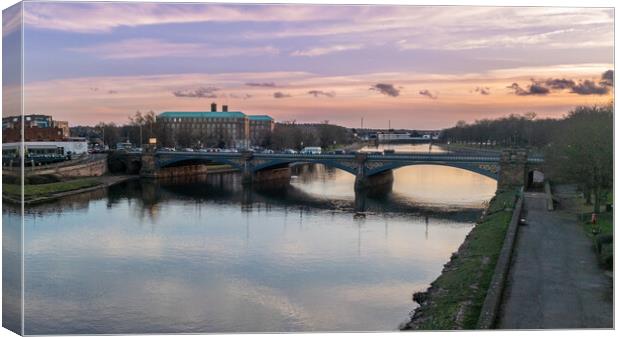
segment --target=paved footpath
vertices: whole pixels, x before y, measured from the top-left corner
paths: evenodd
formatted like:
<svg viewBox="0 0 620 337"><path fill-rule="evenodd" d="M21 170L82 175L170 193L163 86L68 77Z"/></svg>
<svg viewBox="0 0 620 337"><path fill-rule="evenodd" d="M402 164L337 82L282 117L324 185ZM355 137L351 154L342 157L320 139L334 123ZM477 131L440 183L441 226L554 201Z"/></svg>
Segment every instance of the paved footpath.
<svg viewBox="0 0 620 337"><path fill-rule="evenodd" d="M498 323L499 329L551 329L574 328L613 328L613 281L598 265L592 242L578 222L575 214L561 209L551 212L546 211L544 193L526 193L524 201L525 216L527 224L520 226Z"/></svg>

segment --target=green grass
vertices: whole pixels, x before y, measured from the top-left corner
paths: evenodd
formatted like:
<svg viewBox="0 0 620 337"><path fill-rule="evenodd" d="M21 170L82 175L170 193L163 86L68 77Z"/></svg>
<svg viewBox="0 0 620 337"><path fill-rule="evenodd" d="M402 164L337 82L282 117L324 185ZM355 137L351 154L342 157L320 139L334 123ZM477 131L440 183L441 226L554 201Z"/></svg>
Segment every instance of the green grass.
<svg viewBox="0 0 620 337"><path fill-rule="evenodd" d="M613 269L614 246L613 242L610 243L602 244L598 253L599 261L601 262L602 266L609 270ZM614 232L613 234L613 212L606 212L599 215L598 222L601 236L611 236L613 241Z"/></svg>
<svg viewBox="0 0 620 337"><path fill-rule="evenodd" d="M488 214L485 219L474 227L459 250L458 254L431 285L436 289L430 293L430 299L422 309L424 318L418 328L424 330L434 330L475 329L481 308L494 272L495 267L512 214L511 210L514 205L516 198L516 192L501 192L490 202Z"/></svg>
<svg viewBox="0 0 620 337"><path fill-rule="evenodd" d="M591 237L596 250L599 261L603 267L609 270L613 269L613 242L608 242L605 238L611 237L613 241L613 212L603 212L598 215L597 225L592 225L590 222L590 213L586 213L582 217L587 220L583 222L583 227L589 237Z"/></svg>
<svg viewBox="0 0 620 337"><path fill-rule="evenodd" d="M582 225L586 233L592 240L599 261L602 267L609 270L613 268L613 211L606 211L605 208L606 204L613 204L613 191L610 191L607 195L606 200L602 203L601 208L602 212L598 214L597 224L594 225L590 223L592 209L592 205L586 205L584 197L582 198L576 207L576 210L581 213Z"/></svg>
<svg viewBox="0 0 620 337"><path fill-rule="evenodd" d="M85 178L81 179L78 179L60 182L46 184L28 185L24 185L24 199L30 199L50 196L54 194L69 191L85 188L96 186L102 184L97 179L91 178ZM3 194L13 197L19 198L21 191L21 186L13 184L3 184Z"/></svg>
<svg viewBox="0 0 620 337"><path fill-rule="evenodd" d="M604 212L599 215L598 219L598 223L601 235L613 235L613 212Z"/></svg>

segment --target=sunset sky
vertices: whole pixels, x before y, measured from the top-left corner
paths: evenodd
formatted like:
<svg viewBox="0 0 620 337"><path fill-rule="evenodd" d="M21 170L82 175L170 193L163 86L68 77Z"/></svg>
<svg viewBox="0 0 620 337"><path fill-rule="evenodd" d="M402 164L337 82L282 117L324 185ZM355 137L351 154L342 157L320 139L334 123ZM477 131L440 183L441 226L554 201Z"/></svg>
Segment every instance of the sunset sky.
<svg viewBox="0 0 620 337"><path fill-rule="evenodd" d="M561 116L577 105L609 102L613 96L613 79L603 78L605 72L613 69L613 9L591 8L443 7L387 6L170 4L156 3L28 3L24 4L25 113L50 114L73 125L93 125L101 121L124 123L135 110L162 112L171 110L192 111L208 110L210 103L226 104L248 114L270 114L278 121L319 122L324 121L359 128L362 116L366 127L388 128L388 119L393 127L432 129L452 126L459 120L471 121L533 111L540 117ZM7 42L20 29L19 20L12 20L8 10L3 19L3 37ZM4 93L15 88L10 82Z"/></svg>

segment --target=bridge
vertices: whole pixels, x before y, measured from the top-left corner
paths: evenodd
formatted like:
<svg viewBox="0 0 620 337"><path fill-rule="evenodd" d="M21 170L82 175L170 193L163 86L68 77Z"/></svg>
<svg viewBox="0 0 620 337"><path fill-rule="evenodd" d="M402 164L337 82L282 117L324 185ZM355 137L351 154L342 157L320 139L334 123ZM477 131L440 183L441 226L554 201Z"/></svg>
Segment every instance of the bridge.
<svg viewBox="0 0 620 337"><path fill-rule="evenodd" d="M362 152L354 154L272 154L245 152L237 153L207 152L180 152L147 150L145 153L133 155L133 161L140 160L140 174L145 177L157 177L162 170L209 164L225 164L242 172L244 183L263 183L290 179L290 165L301 164L319 164L343 170L356 176L355 189L361 189L383 185L391 185L393 178L393 170L402 167L414 165L437 165L453 167L474 172L498 181L498 189L505 189L527 185L529 178L534 170L542 171L543 157L528 157L527 151L517 149L505 150L500 153L461 154L455 153L413 153L375 154Z"/></svg>

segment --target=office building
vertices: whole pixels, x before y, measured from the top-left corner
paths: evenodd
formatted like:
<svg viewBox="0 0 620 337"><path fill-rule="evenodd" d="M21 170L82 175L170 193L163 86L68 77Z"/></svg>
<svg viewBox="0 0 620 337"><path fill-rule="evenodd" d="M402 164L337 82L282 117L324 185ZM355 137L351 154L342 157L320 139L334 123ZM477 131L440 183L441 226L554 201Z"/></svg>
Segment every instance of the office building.
<svg viewBox="0 0 620 337"><path fill-rule="evenodd" d="M164 132L170 139L163 141L167 143L189 145L228 147L244 148L255 144L273 130L274 122L272 118L265 115L249 116L240 111L229 111L227 105L223 105L221 111L217 111L217 105L212 102L210 111L170 111L161 113L157 118Z"/></svg>

